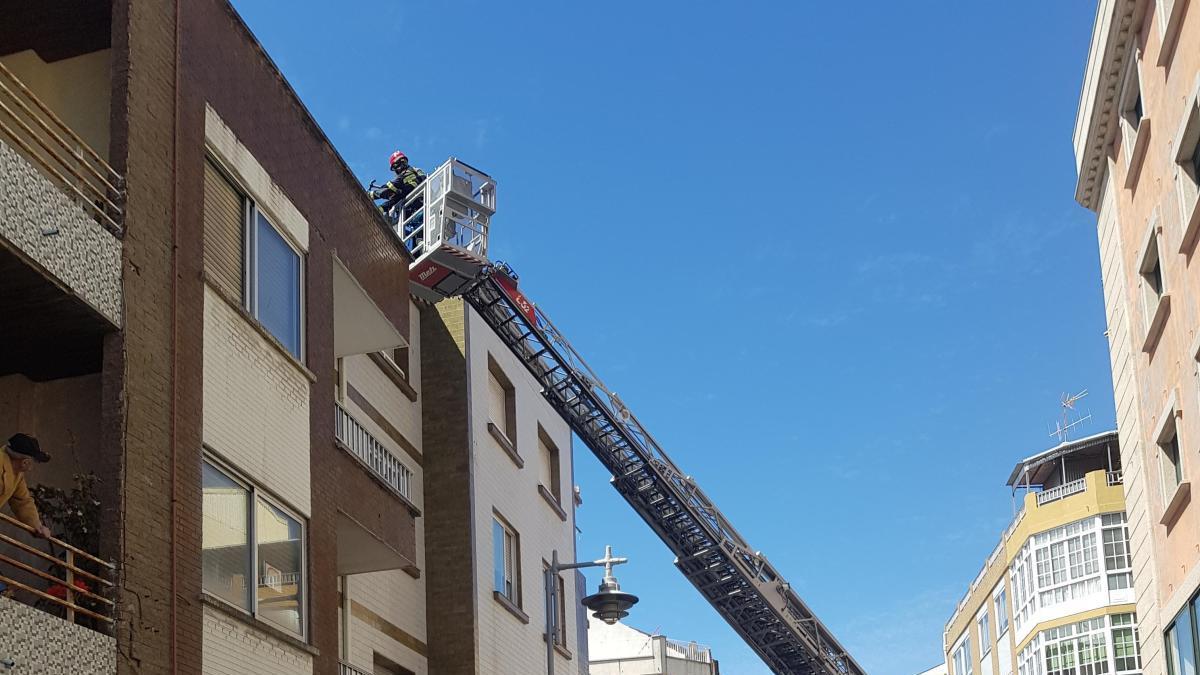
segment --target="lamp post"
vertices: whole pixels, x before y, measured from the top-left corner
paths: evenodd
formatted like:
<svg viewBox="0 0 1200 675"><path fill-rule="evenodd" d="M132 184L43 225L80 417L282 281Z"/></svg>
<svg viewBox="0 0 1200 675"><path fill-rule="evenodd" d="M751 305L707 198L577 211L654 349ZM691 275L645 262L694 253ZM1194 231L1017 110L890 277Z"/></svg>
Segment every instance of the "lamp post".
<svg viewBox="0 0 1200 675"><path fill-rule="evenodd" d="M605 558L589 562L559 563L557 550L553 550L551 563L545 572L544 579L547 600L546 613L546 637L547 675L554 675L554 645L557 638L558 624L558 585L557 580L561 571L601 566L605 568L604 577L598 592L583 598L582 604L593 612L593 616L611 625L628 615L628 609L638 602L637 596L622 592L612 570L613 566L628 562L627 558L616 558L612 556L612 546L606 546Z"/></svg>

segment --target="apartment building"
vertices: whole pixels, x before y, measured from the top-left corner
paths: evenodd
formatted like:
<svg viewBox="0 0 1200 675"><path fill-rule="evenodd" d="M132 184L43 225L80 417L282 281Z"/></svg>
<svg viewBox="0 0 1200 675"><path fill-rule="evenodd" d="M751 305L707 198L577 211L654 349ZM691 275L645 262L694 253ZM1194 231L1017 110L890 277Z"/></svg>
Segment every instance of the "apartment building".
<svg viewBox="0 0 1200 675"><path fill-rule="evenodd" d="M429 567L427 580L430 603L439 603L438 611L430 611L428 631L439 638L429 645L430 672L493 675L546 672L546 588L543 578L555 551L562 563L575 560L575 500L570 428L542 396L539 384L477 313L460 299L448 299L420 311L423 377L424 469L427 481L438 488L427 493L426 555L438 563ZM586 672L586 626L581 617L579 584L574 573L563 573L555 582L559 584L558 629L553 637L555 673Z"/></svg>
<svg viewBox="0 0 1200 675"><path fill-rule="evenodd" d="M647 633L620 622L611 625L594 619L588 623L588 634L590 675L720 675L719 663L714 659L710 648L696 643L670 639L663 635Z"/></svg>
<svg viewBox="0 0 1200 675"><path fill-rule="evenodd" d="M1013 495L1015 515L945 626L943 650L949 675L1097 675L1101 673L1128 675L1143 672L1137 642L1139 626L1132 581L1133 573L1117 431L1062 443L1018 462L1007 480Z"/></svg>
<svg viewBox="0 0 1200 675"><path fill-rule="evenodd" d="M33 673L427 673L427 648L420 320L406 285L409 253L227 0L66 2L8 4L0 37L0 307L10 319L0 360L0 433L37 435L55 460L37 467L29 482L67 489L78 472L98 477L91 536L56 542L65 566L12 520L1 520L0 656Z"/></svg>
<svg viewBox="0 0 1200 675"><path fill-rule="evenodd" d="M1200 10L1196 3L1179 0L1102 0L1098 5L1073 137L1078 175L1075 199L1097 214L1097 228L1118 426L1122 450L1143 659L1146 674L1193 672L1196 659L1196 595L1200 587L1200 515L1191 505L1190 482L1200 475L1200 414L1200 306L1200 271L1194 260L1200 223L1197 195L1200 191Z"/></svg>

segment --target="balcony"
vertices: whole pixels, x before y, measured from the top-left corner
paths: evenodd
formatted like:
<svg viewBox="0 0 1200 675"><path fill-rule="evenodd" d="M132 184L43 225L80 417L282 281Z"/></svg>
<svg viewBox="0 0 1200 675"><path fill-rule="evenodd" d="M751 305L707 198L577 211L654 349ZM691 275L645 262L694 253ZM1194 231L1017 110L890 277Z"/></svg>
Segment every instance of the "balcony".
<svg viewBox="0 0 1200 675"><path fill-rule="evenodd" d="M415 561L415 519L421 513L412 500L414 473L406 466L342 405L335 403L335 427L336 445L354 461L345 463L348 468L337 473L347 498L338 508L337 537L337 563L339 576L386 570L401 569L415 578L421 575Z"/></svg>
<svg viewBox="0 0 1200 675"><path fill-rule="evenodd" d="M16 67L38 79L37 89L45 93L78 87L81 95L89 90L79 78L91 75L89 68L61 69L40 61L32 51L0 57L0 196L0 248L23 261L117 328L121 325L121 237L123 233L123 179L91 145L15 73ZM93 112L75 101L75 117ZM103 107L103 128L107 130L107 100ZM80 121L87 126L99 126L99 121ZM101 139L107 144L107 131Z"/></svg>
<svg viewBox="0 0 1200 675"><path fill-rule="evenodd" d="M85 674L108 675L116 673L116 643L111 634L114 618L114 602L110 599L115 575L114 565L59 539L40 540L30 537L30 527L0 513L0 658L12 661L20 672L69 672Z"/></svg>
<svg viewBox="0 0 1200 675"><path fill-rule="evenodd" d="M391 489L407 503L412 504L411 483L414 473L409 469L378 440L369 432L341 405L336 404L335 435L340 445L367 468L373 476Z"/></svg>
<svg viewBox="0 0 1200 675"><path fill-rule="evenodd" d="M374 674L370 671L358 668L343 661L344 662L339 662L339 675L372 675Z"/></svg>

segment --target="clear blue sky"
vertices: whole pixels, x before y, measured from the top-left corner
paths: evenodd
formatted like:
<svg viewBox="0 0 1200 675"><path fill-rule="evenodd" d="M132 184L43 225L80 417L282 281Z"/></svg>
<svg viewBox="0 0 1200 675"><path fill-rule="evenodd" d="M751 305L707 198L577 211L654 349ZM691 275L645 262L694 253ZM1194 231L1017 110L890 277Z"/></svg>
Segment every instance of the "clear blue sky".
<svg viewBox="0 0 1200 675"><path fill-rule="evenodd" d="M495 175L500 183L492 252L517 268L525 289L756 547L764 551L872 675L908 675L938 662L943 624L1011 515L1005 479L1016 460L1051 444L1046 434L1064 390L1090 389L1091 433L1113 427L1113 415L1094 217L1073 202L1072 126L1095 5L1092 1L945 2L404 2L346 3L237 1L238 8L362 181L386 176L386 156L397 146L428 169L453 154ZM634 560L619 575L626 589L642 596L631 624L711 645L728 675L769 673L673 567L671 555L617 495L587 449L577 444L582 557L599 556L607 542Z"/></svg>

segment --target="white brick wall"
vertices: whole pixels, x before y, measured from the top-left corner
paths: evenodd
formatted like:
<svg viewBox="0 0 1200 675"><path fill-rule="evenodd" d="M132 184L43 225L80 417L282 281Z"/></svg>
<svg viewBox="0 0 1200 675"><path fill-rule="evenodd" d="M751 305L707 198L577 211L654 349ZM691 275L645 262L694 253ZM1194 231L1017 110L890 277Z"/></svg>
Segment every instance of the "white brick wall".
<svg viewBox="0 0 1200 675"><path fill-rule="evenodd" d="M312 658L308 653L285 643L232 618L206 605L203 610L203 626L202 673L210 675L300 675L313 673Z"/></svg>
<svg viewBox="0 0 1200 675"><path fill-rule="evenodd" d="M276 494L305 517L311 511L309 415L310 382L298 367L274 347L211 287L206 286L203 368L203 440L260 486Z"/></svg>
<svg viewBox="0 0 1200 675"><path fill-rule="evenodd" d="M540 395L540 386L476 313L467 308L469 400L476 513L477 605L479 609L480 675L504 675L545 672L543 563L557 548L561 562L575 560L571 441L570 428ZM523 624L494 599L492 523L495 508L520 534L522 605L531 622ZM517 426L515 444L525 463L520 470L487 432L488 358L489 352L513 384L516 397ZM537 436L539 423L560 450L560 470L564 508L568 517L564 523L537 492L542 459L538 453ZM566 576L568 650L578 656L575 606L578 602L573 577ZM556 670L563 673L577 671L576 664L556 654Z"/></svg>
<svg viewBox="0 0 1200 675"><path fill-rule="evenodd" d="M1124 280L1123 257L1113 192L1110 183L1101 202L1097 225L1118 432L1129 528L1139 632L1144 675L1160 675L1164 670L1154 573L1154 548L1150 532L1157 525L1148 518L1145 490L1146 451L1141 441L1141 434L1136 373L1140 345L1135 345L1130 329L1129 301Z"/></svg>

